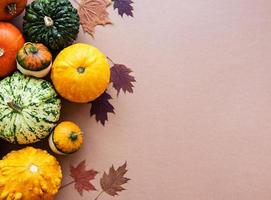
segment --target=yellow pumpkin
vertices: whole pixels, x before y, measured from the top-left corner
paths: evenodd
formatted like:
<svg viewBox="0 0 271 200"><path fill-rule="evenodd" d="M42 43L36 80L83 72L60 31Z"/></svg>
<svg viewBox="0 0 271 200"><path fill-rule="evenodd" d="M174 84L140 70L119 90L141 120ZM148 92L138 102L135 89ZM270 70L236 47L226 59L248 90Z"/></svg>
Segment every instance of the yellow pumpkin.
<svg viewBox="0 0 271 200"><path fill-rule="evenodd" d="M80 149L81 146L83 142L83 134L79 126L72 122L66 121L59 124L51 135L49 139L49 143L51 150L58 154L63 155L65 155L73 153Z"/></svg>
<svg viewBox="0 0 271 200"><path fill-rule="evenodd" d="M60 187L61 184L62 174L60 166L57 160L53 156L49 155L46 151L38 149L32 147L28 147L17 151L13 151L5 156L0 162L0 199L3 200L53 200L55 195Z"/></svg>
<svg viewBox="0 0 271 200"><path fill-rule="evenodd" d="M70 46L61 51L57 56L53 64L51 75L52 80L55 87L59 94L64 98L72 102L81 103L87 103L94 100L98 97L105 91L108 86L110 78L110 66L107 59L105 55L96 48L90 45L79 43Z"/></svg>

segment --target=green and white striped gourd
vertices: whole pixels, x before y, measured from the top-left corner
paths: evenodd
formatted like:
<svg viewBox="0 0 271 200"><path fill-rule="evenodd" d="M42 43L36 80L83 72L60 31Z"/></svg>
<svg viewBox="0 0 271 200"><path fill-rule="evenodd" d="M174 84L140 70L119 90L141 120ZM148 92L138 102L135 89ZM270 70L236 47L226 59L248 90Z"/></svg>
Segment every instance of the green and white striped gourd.
<svg viewBox="0 0 271 200"><path fill-rule="evenodd" d="M12 143L23 144L27 144L34 143L48 136L55 126L60 116L61 102L50 82L40 79L25 76L19 72L15 72L14 74L0 81L0 138L4 139Z"/></svg>

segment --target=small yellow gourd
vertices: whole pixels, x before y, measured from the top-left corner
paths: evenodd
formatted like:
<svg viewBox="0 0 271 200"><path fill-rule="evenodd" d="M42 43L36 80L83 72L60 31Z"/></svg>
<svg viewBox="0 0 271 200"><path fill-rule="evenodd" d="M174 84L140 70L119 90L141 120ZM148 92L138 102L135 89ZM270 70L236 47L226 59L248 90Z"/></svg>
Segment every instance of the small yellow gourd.
<svg viewBox="0 0 271 200"><path fill-rule="evenodd" d="M62 122L58 125L56 127L54 131L51 135L49 139L49 145L52 151L56 153L61 155L65 155L73 153L80 149L81 146L83 142L83 134L79 126L72 122L67 121L63 122Z"/></svg>
<svg viewBox="0 0 271 200"><path fill-rule="evenodd" d="M53 200L55 195L60 187L62 178L62 174L60 166L58 162L54 157L49 154L44 150L38 149L32 147L28 147L17 151L13 151L5 156L0 162L0 199L3 200Z"/></svg>

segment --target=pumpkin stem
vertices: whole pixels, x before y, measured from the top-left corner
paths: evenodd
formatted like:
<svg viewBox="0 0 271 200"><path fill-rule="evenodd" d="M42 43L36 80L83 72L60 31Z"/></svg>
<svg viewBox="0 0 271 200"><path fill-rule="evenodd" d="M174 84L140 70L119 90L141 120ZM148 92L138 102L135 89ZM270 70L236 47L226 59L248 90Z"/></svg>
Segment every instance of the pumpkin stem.
<svg viewBox="0 0 271 200"><path fill-rule="evenodd" d="M4 55L4 49L0 48L0 57Z"/></svg>
<svg viewBox="0 0 271 200"><path fill-rule="evenodd" d="M38 166L37 166L33 164L29 167L30 172L33 173L37 173L39 169Z"/></svg>
<svg viewBox="0 0 271 200"><path fill-rule="evenodd" d="M7 5L6 8L10 15L16 15L17 11L17 7L16 3L11 3Z"/></svg>
<svg viewBox="0 0 271 200"><path fill-rule="evenodd" d="M25 53L25 54L29 55L30 53L33 54L37 53L38 51L38 49L35 44L31 43L32 42L29 42L25 43L23 48ZM30 46L31 47L27 48L28 44Z"/></svg>
<svg viewBox="0 0 271 200"><path fill-rule="evenodd" d="M49 27L54 25L54 22L51 17L45 16L44 18L44 22L47 27Z"/></svg>
<svg viewBox="0 0 271 200"><path fill-rule="evenodd" d="M77 68L78 73L82 74L83 73L85 72L85 68L80 66L80 67Z"/></svg>
<svg viewBox="0 0 271 200"><path fill-rule="evenodd" d="M70 136L69 137L73 142L77 140L78 136L76 132L71 132Z"/></svg>
<svg viewBox="0 0 271 200"><path fill-rule="evenodd" d="M22 108L15 103L14 101L9 98L7 100L7 105L16 112L21 113L23 109L24 108Z"/></svg>

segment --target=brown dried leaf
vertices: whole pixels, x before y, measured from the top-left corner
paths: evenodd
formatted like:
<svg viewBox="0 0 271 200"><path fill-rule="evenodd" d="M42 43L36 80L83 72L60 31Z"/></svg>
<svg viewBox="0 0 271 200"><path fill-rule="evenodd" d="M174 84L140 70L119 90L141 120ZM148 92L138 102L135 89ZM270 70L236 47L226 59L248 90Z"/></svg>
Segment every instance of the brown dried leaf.
<svg viewBox="0 0 271 200"><path fill-rule="evenodd" d="M121 186L126 183L131 179L124 177L124 176L128 170L126 169L127 165L127 163L125 163L125 164L121 166L116 170L115 171L113 164L112 167L110 169L108 175L105 171L100 181L101 186L103 190L103 191L112 196L118 195L118 192L120 192L124 190L126 190Z"/></svg>
<svg viewBox="0 0 271 200"><path fill-rule="evenodd" d="M78 9L78 11L80 18L80 23L82 26L83 30L93 36L94 30L97 25L104 25L113 23L109 20L109 15L106 9L111 4L111 0L82 0Z"/></svg>
<svg viewBox="0 0 271 200"><path fill-rule="evenodd" d="M114 2L114 6L113 4L114 9L118 9L118 13L123 17L124 13L125 14L128 16L134 17L133 16L133 11L134 9L132 5L134 2L131 0L113 0Z"/></svg>
<svg viewBox="0 0 271 200"><path fill-rule="evenodd" d="M91 116L95 115L96 120L97 122L101 122L102 125L105 125L105 122L108 121L108 114L110 113L114 113L114 108L112 104L111 104L109 100L112 99L111 95L106 92L105 91L102 95L90 103L92 104L90 112Z"/></svg>
<svg viewBox="0 0 271 200"><path fill-rule="evenodd" d="M131 74L132 70L122 64L113 64L115 65L111 67L111 73L110 82L114 83L113 84L113 87L117 90L117 94L119 94L121 89L122 89L125 94L127 90L129 93L133 93L133 86L134 88L133 82L136 82L135 77L130 75L130 72Z"/></svg>

